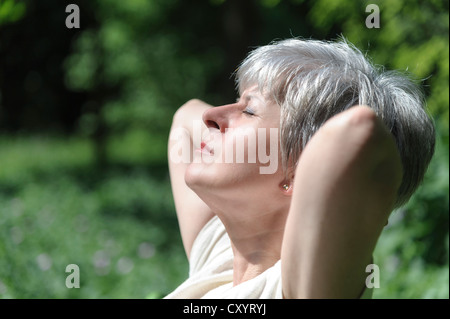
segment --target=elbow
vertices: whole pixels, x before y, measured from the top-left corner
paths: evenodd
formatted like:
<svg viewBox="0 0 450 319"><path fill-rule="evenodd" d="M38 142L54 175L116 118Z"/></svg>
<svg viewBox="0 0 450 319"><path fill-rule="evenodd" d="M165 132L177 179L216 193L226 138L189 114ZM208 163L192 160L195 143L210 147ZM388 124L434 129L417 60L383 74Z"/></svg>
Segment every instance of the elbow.
<svg viewBox="0 0 450 319"><path fill-rule="evenodd" d="M379 133L378 126L380 124L376 114L370 107L364 106L357 106L348 110L343 125L345 130L348 130L347 134L351 134L361 145L361 146L365 146L375 140L374 137Z"/></svg>
<svg viewBox="0 0 450 319"><path fill-rule="evenodd" d="M376 113L370 108L366 106L355 106L333 117L326 122L322 129L326 135L332 137L341 142L346 142L350 143L355 147L364 147L372 142L377 130L378 121Z"/></svg>
<svg viewBox="0 0 450 319"><path fill-rule="evenodd" d="M172 121L172 126L178 127L179 126L183 126L183 127L192 125L192 120L201 120L201 116L204 110L211 106L198 99L191 99L178 108L176 112L174 113Z"/></svg>
<svg viewBox="0 0 450 319"><path fill-rule="evenodd" d="M174 123L178 123L185 119L186 117L190 112L194 105L201 103L201 101L196 99L191 99L179 107L174 114L172 122Z"/></svg>
<svg viewBox="0 0 450 319"><path fill-rule="evenodd" d="M357 144L360 148L360 152L367 162L367 170L370 180L376 186L378 186L383 195L390 202L394 202L403 177L403 171L401 159L394 137L382 121L371 108L364 106L358 106L353 108L348 120L349 130L353 130Z"/></svg>
<svg viewBox="0 0 450 319"><path fill-rule="evenodd" d="M380 186L385 196L389 195L395 197L402 181L403 175L403 171L401 159L394 137L382 121L370 107L364 106L356 106L342 113L342 117L338 123L338 128L334 131L341 136L342 140L351 144L356 155L357 162L365 166L365 171L369 176L369 180L376 185Z"/></svg>

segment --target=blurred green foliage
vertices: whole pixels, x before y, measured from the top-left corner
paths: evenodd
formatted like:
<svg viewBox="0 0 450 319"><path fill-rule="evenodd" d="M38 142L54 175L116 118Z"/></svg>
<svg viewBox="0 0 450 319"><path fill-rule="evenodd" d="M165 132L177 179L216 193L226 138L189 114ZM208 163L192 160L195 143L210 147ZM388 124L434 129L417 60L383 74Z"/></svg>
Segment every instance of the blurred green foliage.
<svg viewBox="0 0 450 319"><path fill-rule="evenodd" d="M3 0L1 1L0 2L0 25L9 23L13 23L21 19L23 16L25 12L26 8L25 4L21 2L17 2L14 0Z"/></svg>
<svg viewBox="0 0 450 319"><path fill-rule="evenodd" d="M0 178L0 228L0 296L4 298L143 298L152 292L155 297L162 297L187 275L187 263L182 246L171 196L170 184L164 175L159 176L139 168L140 157L136 156L136 165L131 169L117 167L100 176L92 168L94 156L89 140L34 137L20 138L0 138L0 164L2 168ZM68 289L65 285L65 267L72 262L80 267L80 289Z"/></svg>
<svg viewBox="0 0 450 319"><path fill-rule="evenodd" d="M437 124L436 152L423 184L408 204L394 212L377 245L374 259L381 269L381 287L374 292L374 298L449 298L448 170L449 84L448 1L379 0L381 26L378 30L365 28L366 6L374 1L239 0L183 1L179 0L75 1L81 9L81 30L69 30L64 27L66 1L0 0L0 298L160 298L172 290L186 278L188 270L176 219L167 170L166 148L171 119L177 107L190 98L201 98L213 104L226 103L235 97L234 84L230 76L250 48L276 39L298 36L322 39L335 39L342 35L368 54L375 63L390 69L408 70L424 87L429 111ZM65 267L72 262L80 266L81 289L65 288Z"/></svg>

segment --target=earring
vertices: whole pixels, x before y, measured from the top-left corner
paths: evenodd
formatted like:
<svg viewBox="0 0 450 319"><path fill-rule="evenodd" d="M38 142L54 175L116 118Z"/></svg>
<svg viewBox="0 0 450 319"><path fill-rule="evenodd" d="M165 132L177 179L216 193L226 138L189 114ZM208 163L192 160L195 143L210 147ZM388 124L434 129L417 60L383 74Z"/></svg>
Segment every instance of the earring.
<svg viewBox="0 0 450 319"><path fill-rule="evenodd" d="M283 189L287 191L289 189L289 185L288 184L284 184L282 187Z"/></svg>

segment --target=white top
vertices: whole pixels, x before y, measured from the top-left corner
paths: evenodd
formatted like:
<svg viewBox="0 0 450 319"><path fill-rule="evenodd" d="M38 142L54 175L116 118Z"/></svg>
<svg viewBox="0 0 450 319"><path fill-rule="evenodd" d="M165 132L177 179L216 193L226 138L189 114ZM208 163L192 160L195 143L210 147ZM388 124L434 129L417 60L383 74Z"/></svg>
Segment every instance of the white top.
<svg viewBox="0 0 450 319"><path fill-rule="evenodd" d="M283 299L282 292L281 267L281 259L272 266L259 275L253 278L233 287L233 255L230 240L223 224L216 215L202 228L192 246L190 257L190 263L189 278L178 287L171 293L164 298L167 299L198 299L202 298L211 299ZM362 297L363 299L371 298L372 293L372 289L366 289Z"/></svg>

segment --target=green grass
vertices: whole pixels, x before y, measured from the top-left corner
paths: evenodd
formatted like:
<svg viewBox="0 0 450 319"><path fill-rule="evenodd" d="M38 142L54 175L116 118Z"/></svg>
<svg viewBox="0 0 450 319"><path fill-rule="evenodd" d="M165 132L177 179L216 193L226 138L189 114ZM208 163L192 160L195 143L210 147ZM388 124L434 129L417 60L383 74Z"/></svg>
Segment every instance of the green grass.
<svg viewBox="0 0 450 319"><path fill-rule="evenodd" d="M100 171L95 168L93 148L88 139L47 137L0 137L0 298L161 298L178 286L187 276L188 266L183 250L174 208L166 164L160 160L165 145L159 145L158 151L149 151L141 146L152 142L146 136L129 136L109 143L109 152L112 165ZM424 185L410 203L402 210L394 213L377 246L374 262L380 266L380 288L374 290L374 298L449 298L448 251L448 178L442 177L446 170L448 177L448 145L447 149L439 150ZM77 264L80 269L80 288L67 289L65 283L68 274L65 270L68 264Z"/></svg>

